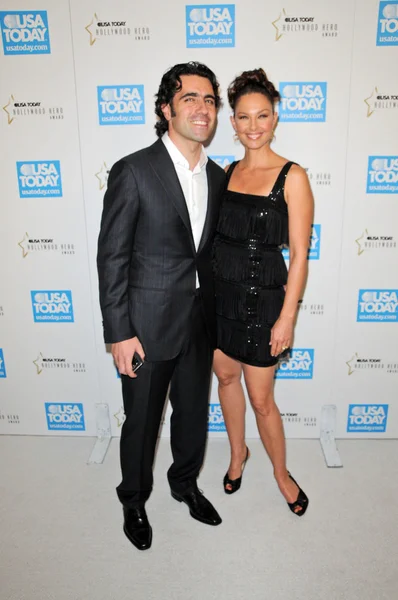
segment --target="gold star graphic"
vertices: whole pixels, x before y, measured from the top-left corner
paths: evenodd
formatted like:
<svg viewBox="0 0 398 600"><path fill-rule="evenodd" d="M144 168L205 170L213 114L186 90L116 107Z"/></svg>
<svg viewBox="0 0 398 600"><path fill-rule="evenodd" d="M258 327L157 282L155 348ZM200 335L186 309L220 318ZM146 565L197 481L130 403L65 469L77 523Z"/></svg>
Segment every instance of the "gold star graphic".
<svg viewBox="0 0 398 600"><path fill-rule="evenodd" d="M96 39L96 38L90 29L93 25L94 22L98 22L98 18L96 14L95 12L92 20L85 28L85 30L89 33L90 37L90 46L91 46L95 43Z"/></svg>
<svg viewBox="0 0 398 600"><path fill-rule="evenodd" d="M348 367L348 375L352 375L354 373L355 369L352 365L352 363L355 363L358 358L358 354L356 352L353 357L348 361L346 363Z"/></svg>
<svg viewBox="0 0 398 600"><path fill-rule="evenodd" d="M279 26L277 23L282 19L282 13L284 17L286 16L286 12L285 9L282 9L282 12L276 20L272 22L273 27L276 29L276 41L277 41L281 38L283 34L281 33L279 33Z"/></svg>
<svg viewBox="0 0 398 600"><path fill-rule="evenodd" d="M377 87L375 87L371 95L367 98L364 101L368 108L367 109L367 117L370 117L373 113L375 109L374 108L374 103L373 99L374 95L378 93L378 91ZM372 103L368 101L373 101Z"/></svg>
<svg viewBox="0 0 398 600"><path fill-rule="evenodd" d="M41 352L40 352L36 360L33 361L34 365L35 364L37 371L37 375L39 375L42 373L43 369L43 356Z"/></svg>
<svg viewBox="0 0 398 600"><path fill-rule="evenodd" d="M106 186L108 178L109 170L105 162L104 162L99 172L95 174L95 176L99 181L99 190L101 190Z"/></svg>
<svg viewBox="0 0 398 600"><path fill-rule="evenodd" d="M359 256L366 250L361 246L363 246L364 238L369 235L367 229L365 229L365 230L360 237L355 240L355 241L358 246L358 256Z"/></svg>
<svg viewBox="0 0 398 600"><path fill-rule="evenodd" d="M125 416L123 408L121 407L118 412L114 414L115 419L116 417L117 422L117 426L120 427L122 426L125 420Z"/></svg>
<svg viewBox="0 0 398 600"><path fill-rule="evenodd" d="M14 99L13 95L11 95L8 102L4 107L3 105L3 110L7 113L8 123L9 125L13 122L14 118L15 117L11 117L10 113L8 110L9 106L15 103L15 99Z"/></svg>
<svg viewBox="0 0 398 600"><path fill-rule="evenodd" d="M29 238L29 234L27 233L26 232L23 238L18 244L18 245L22 250L22 254L24 259L28 254L29 252L27 248L27 243Z"/></svg>

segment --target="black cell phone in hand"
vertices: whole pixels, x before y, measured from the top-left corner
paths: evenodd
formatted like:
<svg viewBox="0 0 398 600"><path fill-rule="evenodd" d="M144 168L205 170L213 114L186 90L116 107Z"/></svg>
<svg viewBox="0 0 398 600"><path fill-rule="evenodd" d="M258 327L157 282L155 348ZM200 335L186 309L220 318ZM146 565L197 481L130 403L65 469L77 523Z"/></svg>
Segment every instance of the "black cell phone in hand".
<svg viewBox="0 0 398 600"><path fill-rule="evenodd" d="M132 361L132 369L134 373L143 365L143 362L139 354L135 352Z"/></svg>

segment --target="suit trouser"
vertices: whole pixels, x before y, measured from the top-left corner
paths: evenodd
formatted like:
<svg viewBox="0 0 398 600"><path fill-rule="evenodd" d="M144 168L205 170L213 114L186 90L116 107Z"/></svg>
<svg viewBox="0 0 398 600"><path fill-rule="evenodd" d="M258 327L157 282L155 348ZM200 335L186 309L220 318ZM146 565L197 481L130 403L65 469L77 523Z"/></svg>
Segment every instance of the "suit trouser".
<svg viewBox="0 0 398 600"><path fill-rule="evenodd" d="M117 488L118 497L124 506L131 507L144 504L151 492L153 483L153 463L160 423L164 408L167 391L170 385L170 401L173 409L170 425L171 446L173 462L167 474L171 489L181 494L194 485L203 462L207 435L208 409L210 379L213 351L206 330L200 299L197 295L194 301L191 317L187 325L187 337L181 352L172 360L152 362L146 360L139 370L135 379L122 375L122 385L124 409L126 418L122 428L120 444L120 453L122 476L122 482Z"/></svg>

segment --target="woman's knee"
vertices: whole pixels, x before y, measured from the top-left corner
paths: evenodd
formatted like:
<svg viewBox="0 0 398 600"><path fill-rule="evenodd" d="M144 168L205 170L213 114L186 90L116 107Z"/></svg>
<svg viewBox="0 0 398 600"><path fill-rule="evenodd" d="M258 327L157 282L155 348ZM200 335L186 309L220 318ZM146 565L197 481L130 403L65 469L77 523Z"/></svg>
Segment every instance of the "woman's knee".
<svg viewBox="0 0 398 600"><path fill-rule="evenodd" d="M219 385L223 387L232 385L240 382L242 373L242 367L240 363L228 357L218 350L216 350L213 365L215 373L218 379Z"/></svg>
<svg viewBox="0 0 398 600"><path fill-rule="evenodd" d="M249 397L254 411L258 415L263 417L267 417L271 415L277 409L276 405L274 401L273 395L267 396Z"/></svg>
<svg viewBox="0 0 398 600"><path fill-rule="evenodd" d="M241 371L231 370L225 370L221 369L216 373L220 387L224 387L236 384L236 383L240 383L241 375Z"/></svg>

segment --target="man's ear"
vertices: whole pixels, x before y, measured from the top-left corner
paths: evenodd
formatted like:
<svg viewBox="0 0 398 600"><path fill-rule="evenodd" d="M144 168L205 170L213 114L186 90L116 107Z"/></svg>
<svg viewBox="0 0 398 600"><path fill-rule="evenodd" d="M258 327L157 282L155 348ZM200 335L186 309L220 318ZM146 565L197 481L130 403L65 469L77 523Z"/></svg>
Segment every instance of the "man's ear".
<svg viewBox="0 0 398 600"><path fill-rule="evenodd" d="M161 105L161 109L166 120L169 121L170 121L172 116L171 113L171 109L170 104L163 104L165 105Z"/></svg>

